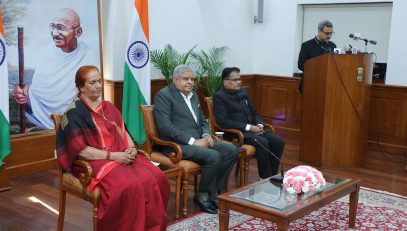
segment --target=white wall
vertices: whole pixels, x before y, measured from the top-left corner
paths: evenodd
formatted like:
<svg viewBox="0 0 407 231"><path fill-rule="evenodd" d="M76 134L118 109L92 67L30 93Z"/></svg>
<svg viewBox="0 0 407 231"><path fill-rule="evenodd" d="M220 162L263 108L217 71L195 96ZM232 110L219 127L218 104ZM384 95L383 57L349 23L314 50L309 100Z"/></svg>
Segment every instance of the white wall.
<svg viewBox="0 0 407 231"><path fill-rule="evenodd" d="M253 31L253 13L256 6L253 1L241 0L226 0L222 1L210 0L201 1L199 0L164 0L160 1L149 1L150 50L157 49L161 49L167 44L171 44L173 47L181 52L185 52L191 48L196 44L198 44L197 50L203 49L207 51L210 46L226 46L230 49L226 55L227 65L233 65L238 66L242 69L242 73L253 73L254 67L254 35L249 31ZM108 0L102 0L102 10L104 37L104 65L105 79L119 80L123 79L124 56L127 43L129 23L132 7L127 4L123 4L123 2L131 2L131 0L122 1ZM152 68L152 77L158 77L162 76L156 69ZM108 10L104 9L107 7L111 8ZM116 12L116 17L114 17L114 12ZM118 12L121 17L117 17Z"/></svg>
<svg viewBox="0 0 407 231"><path fill-rule="evenodd" d="M407 78L403 67L405 64L404 57L407 52L407 47L404 41L407 36L407 27L404 25L407 20L407 1L403 0L384 1L366 0L297 0L289 1L269 0L264 11L268 20L263 23L262 29L256 33L256 46L261 48L256 50L255 60L256 66L254 73L282 75L283 76L291 76L295 69L296 65L301 37L298 33L302 30L301 26L303 14L300 10L302 4L327 4L350 3L364 3L393 2L392 15L389 42L388 56L387 63L388 61L386 80L386 84L402 85L407 86Z"/></svg>
<svg viewBox="0 0 407 231"><path fill-rule="evenodd" d="M365 4L315 5L306 5L303 7L304 11L303 30L302 37L303 41L307 41L315 36L317 32L317 23L323 19L328 19L332 22L335 33L332 40L338 47L344 49L344 47L349 48L349 45L362 51L373 52L377 55L377 62L387 63L390 31L392 8L392 3L377 3L371 4L363 3ZM376 45L369 44L365 47L365 42L361 40L356 41L350 38L349 34L358 32L362 38L379 41Z"/></svg>
<svg viewBox="0 0 407 231"><path fill-rule="evenodd" d="M184 52L198 43L198 49L206 49L210 46L228 46L230 50L226 58L227 64L240 67L243 73L253 73L291 76L295 70L299 48L302 37L302 4L370 3L381 2L393 2L388 54L388 67L386 83L407 86L407 79L404 74L403 65L405 65L404 56L407 52L407 47L403 41L407 36L407 28L404 24L407 20L407 1L403 0L294 0L287 1L277 0L264 0L264 20L262 24L254 24L253 20L258 2L254 0L224 0L220 1L212 0L149 0L150 40L151 49L162 49L164 45L170 43L177 49ZM102 0L102 15L104 35L104 70L106 79L121 80L123 75L124 55L127 43L130 14L133 9L131 0L122 1ZM153 69L152 76L159 77L160 73ZM130 1L130 6L122 3Z"/></svg>
<svg viewBox="0 0 407 231"><path fill-rule="evenodd" d="M407 62L406 61L407 47L406 43L407 33L407 28L406 24L407 20L407 1L403 0L394 0L393 4L393 8L392 21L390 33L389 47L388 60L389 60L387 70L386 77L386 84L400 85L407 86L407 81L406 66Z"/></svg>

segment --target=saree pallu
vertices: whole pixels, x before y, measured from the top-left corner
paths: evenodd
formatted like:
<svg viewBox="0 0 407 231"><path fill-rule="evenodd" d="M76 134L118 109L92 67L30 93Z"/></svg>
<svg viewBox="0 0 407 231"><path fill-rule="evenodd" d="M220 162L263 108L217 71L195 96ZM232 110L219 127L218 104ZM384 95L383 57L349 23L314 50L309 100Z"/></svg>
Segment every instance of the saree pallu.
<svg viewBox="0 0 407 231"><path fill-rule="evenodd" d="M167 214L166 209L169 198L169 186L165 175L144 156L138 154L132 164L124 165L108 160L88 160L93 170L94 178L101 175L105 165L114 165L103 178L99 179L96 183L101 195L101 199L98 210L98 230L165 230L167 221ZM78 158L81 150L88 146L103 150L110 149L111 152L124 152L128 147L126 132L120 112L110 103L103 100L94 111L87 105L85 100L77 97L67 109L62 119L57 136L57 153L59 162L64 169L70 169L74 175L78 175L82 170L72 165L73 161Z"/></svg>

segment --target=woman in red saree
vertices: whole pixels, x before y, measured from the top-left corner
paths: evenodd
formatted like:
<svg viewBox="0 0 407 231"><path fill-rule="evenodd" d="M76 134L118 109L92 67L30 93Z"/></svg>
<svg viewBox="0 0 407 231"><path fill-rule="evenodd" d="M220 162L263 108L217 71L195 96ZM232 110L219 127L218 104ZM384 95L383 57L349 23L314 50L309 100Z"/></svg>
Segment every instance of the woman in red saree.
<svg viewBox="0 0 407 231"><path fill-rule="evenodd" d="M92 167L94 175L89 189L99 188L101 195L98 211L98 230L165 230L167 221L167 214L166 209L169 198L169 187L166 176L142 154L137 154L137 150L130 136L126 130L120 112L109 102L99 100L102 88L100 71L94 66L83 66L77 71L75 83L80 93L69 106L61 120L61 124L57 136L57 152L59 162L64 169L71 169L74 175L82 172L71 165L76 158L86 159Z"/></svg>

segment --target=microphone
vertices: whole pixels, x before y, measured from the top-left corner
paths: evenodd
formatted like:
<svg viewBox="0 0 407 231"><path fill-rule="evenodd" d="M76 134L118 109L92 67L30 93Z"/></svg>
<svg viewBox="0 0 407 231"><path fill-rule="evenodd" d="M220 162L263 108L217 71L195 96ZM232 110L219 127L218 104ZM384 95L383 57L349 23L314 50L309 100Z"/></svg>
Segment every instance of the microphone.
<svg viewBox="0 0 407 231"><path fill-rule="evenodd" d="M377 41L375 40L369 40L368 42L374 45L378 44L377 43Z"/></svg>
<svg viewBox="0 0 407 231"><path fill-rule="evenodd" d="M284 177L284 173L283 166L281 163L281 159L279 158L274 154L267 148L262 144L255 138L254 137L254 141L258 144L272 156L276 159L277 159L279 164L281 168L281 170L280 175L277 175L270 177L270 181L271 183L276 182L281 183L281 185L282 185Z"/></svg>
<svg viewBox="0 0 407 231"><path fill-rule="evenodd" d="M373 40L369 40L366 38L362 38L360 37L360 33L356 33L354 34L349 34L349 37L352 38L354 39L352 40L361 40L365 42L366 44L368 43L372 43L370 44L376 45L377 43L377 41Z"/></svg>

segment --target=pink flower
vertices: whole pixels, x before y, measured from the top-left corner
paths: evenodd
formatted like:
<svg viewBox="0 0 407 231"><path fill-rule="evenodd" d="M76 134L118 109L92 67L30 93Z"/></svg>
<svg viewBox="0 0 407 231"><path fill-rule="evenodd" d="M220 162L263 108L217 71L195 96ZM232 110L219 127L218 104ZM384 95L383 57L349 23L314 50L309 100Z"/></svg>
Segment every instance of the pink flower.
<svg viewBox="0 0 407 231"><path fill-rule="evenodd" d="M291 169L287 171L284 177L283 184L288 193L300 193L304 192L305 193L309 191L319 190L320 188L325 186L326 182L321 172L314 168L309 166L302 165Z"/></svg>

